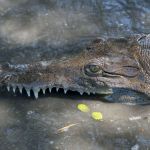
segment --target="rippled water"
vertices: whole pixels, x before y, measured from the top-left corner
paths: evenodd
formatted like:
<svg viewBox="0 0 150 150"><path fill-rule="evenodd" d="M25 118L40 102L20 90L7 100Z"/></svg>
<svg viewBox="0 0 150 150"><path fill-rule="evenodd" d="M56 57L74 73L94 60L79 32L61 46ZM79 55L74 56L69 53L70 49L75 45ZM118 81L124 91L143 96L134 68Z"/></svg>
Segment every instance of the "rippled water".
<svg viewBox="0 0 150 150"><path fill-rule="evenodd" d="M25 150L51 150L55 149L66 150L85 150L114 149L118 150L123 149L130 149L134 150L143 149L150 149L150 105L144 106L139 105L135 106L131 106L101 102L102 98L84 95L80 97L77 93L65 95L60 92L41 96L38 101L19 95L15 95L1 92L0 97L0 150L20 149ZM28 63L41 60L47 60L64 56L80 50L92 39L98 36L108 36L115 37L129 35L135 33L149 33L150 29L150 2L147 0L112 0L55 0L0 0L0 63ZM76 107L78 103L86 103L91 109L91 113L83 113L78 111ZM102 112L104 118L102 122L95 121L91 117L92 111L98 111ZM76 124L68 130L58 134L56 130L71 124ZM117 95L113 96L118 99Z"/></svg>

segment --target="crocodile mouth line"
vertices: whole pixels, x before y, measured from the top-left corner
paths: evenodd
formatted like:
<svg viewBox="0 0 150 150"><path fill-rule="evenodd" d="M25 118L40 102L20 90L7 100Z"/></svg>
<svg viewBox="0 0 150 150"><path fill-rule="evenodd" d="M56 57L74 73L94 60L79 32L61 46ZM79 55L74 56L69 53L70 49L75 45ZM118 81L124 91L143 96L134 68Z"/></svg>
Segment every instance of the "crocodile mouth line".
<svg viewBox="0 0 150 150"><path fill-rule="evenodd" d="M127 74L123 73L125 74L122 73L118 73L116 72L120 70L119 69L113 72L111 72L104 70L103 69L102 75L103 77L112 78L124 77L129 78L133 78L137 76L137 73L133 74L130 73L130 74L125 73ZM134 66L122 66L126 68L131 68L137 71L139 70L139 68Z"/></svg>
<svg viewBox="0 0 150 150"><path fill-rule="evenodd" d="M103 77L110 78L119 78L124 77L131 78L136 76L132 76L132 77L127 75L123 75L118 73L110 72L103 72Z"/></svg>
<svg viewBox="0 0 150 150"><path fill-rule="evenodd" d="M112 78L116 78L121 77L121 74L117 74L104 71L102 74L103 77Z"/></svg>
<svg viewBox="0 0 150 150"><path fill-rule="evenodd" d="M36 100L37 98L38 100L39 95L39 91L40 92L45 95L47 92L50 93L55 90L56 92L63 91L66 95L68 91L77 92L81 95L85 94L84 93L88 95L95 94L93 95L106 94L112 94L112 89L110 88L107 89L102 92L100 92L100 93L96 91L91 89L92 90L88 90L85 88L86 89L73 88L75 87L63 88L65 87L58 85L60 86L57 86L53 85L55 86L48 85L40 86L30 87L26 85L18 85L14 84L10 84L8 85L4 85L5 89L7 89L8 92L13 92L14 94L18 92L17 91L21 94L22 94L24 90L28 97L31 97L31 94L32 92Z"/></svg>

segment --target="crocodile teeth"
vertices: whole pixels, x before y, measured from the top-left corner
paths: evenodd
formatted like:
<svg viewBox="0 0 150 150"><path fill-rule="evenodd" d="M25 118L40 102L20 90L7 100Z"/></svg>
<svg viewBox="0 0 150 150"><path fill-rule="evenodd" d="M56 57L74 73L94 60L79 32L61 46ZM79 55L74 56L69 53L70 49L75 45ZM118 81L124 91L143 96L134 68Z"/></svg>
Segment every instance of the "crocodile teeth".
<svg viewBox="0 0 150 150"><path fill-rule="evenodd" d="M26 91L29 98L30 96L30 89L26 89Z"/></svg>
<svg viewBox="0 0 150 150"><path fill-rule="evenodd" d="M38 98L38 94L40 90L39 88L33 88L33 92L36 99Z"/></svg>
<svg viewBox="0 0 150 150"><path fill-rule="evenodd" d="M10 86L7 86L8 93L10 90Z"/></svg>
<svg viewBox="0 0 150 150"><path fill-rule="evenodd" d="M16 88L15 86L12 86L13 91L15 94Z"/></svg>
<svg viewBox="0 0 150 150"><path fill-rule="evenodd" d="M87 94L90 95L90 92L88 90Z"/></svg>
<svg viewBox="0 0 150 150"><path fill-rule="evenodd" d="M59 90L59 88L56 88L57 93Z"/></svg>
<svg viewBox="0 0 150 150"><path fill-rule="evenodd" d="M22 95L22 89L24 89L20 86L18 86L19 91Z"/></svg>
<svg viewBox="0 0 150 150"><path fill-rule="evenodd" d="M51 92L51 90L53 89L49 88L48 87L50 94Z"/></svg>
<svg viewBox="0 0 150 150"><path fill-rule="evenodd" d="M79 91L80 95L83 95L83 91Z"/></svg>
<svg viewBox="0 0 150 150"><path fill-rule="evenodd" d="M66 94L67 93L67 89L64 89L64 93Z"/></svg>
<svg viewBox="0 0 150 150"><path fill-rule="evenodd" d="M43 94L45 94L46 90L45 88L43 89L42 90Z"/></svg>

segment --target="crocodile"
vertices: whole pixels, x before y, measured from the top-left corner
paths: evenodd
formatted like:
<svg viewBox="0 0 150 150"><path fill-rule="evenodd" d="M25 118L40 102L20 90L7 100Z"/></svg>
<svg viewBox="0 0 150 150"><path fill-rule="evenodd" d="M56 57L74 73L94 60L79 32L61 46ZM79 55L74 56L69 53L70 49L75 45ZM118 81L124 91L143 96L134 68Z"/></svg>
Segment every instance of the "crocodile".
<svg viewBox="0 0 150 150"><path fill-rule="evenodd" d="M130 89L139 92L143 93L149 96L150 94L150 86L149 82L150 72L150 40L149 35L135 35L133 36L124 37L116 38L102 38L98 37L89 44L86 48L82 50L78 53L72 56L68 57L62 57L58 59L53 60L35 62L27 64L12 64L8 63L0 65L0 87L6 87L8 91L12 91L15 93L17 89L21 94L23 89L26 90L27 95L30 96L32 91L37 100L40 90L45 94L46 89L50 92L55 87L57 92L59 89L63 89L65 94L69 90L78 92L82 95L83 93L92 94L112 94L114 88L119 88Z"/></svg>

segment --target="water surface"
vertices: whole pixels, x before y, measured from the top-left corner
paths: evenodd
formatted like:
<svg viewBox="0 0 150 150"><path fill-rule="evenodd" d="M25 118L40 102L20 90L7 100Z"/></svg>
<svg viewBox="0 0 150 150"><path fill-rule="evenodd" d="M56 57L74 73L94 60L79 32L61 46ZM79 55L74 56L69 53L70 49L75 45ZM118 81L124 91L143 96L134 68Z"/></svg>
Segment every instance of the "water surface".
<svg viewBox="0 0 150 150"><path fill-rule="evenodd" d="M129 150L130 149L134 150L143 149L147 150L150 149L150 105L125 105L117 103L112 103L104 102L102 97L86 96L88 95L80 96L76 93L65 95L60 92L46 95L46 96L41 95L37 101L32 98L28 98L25 94L22 96L18 94L9 94L3 91L0 93L0 149L3 150L57 150L100 150L114 149L118 150L123 149ZM0 0L0 63L29 63L41 60L50 60L53 58L72 55L78 51L80 51L93 39L98 36L103 37L117 37L124 36L136 33L149 33L150 29L150 2L146 0L138 0L134 1L126 0L122 1L118 0L111 1L105 0L33 0ZM91 112L88 113L80 112L77 108L78 103L85 103L90 107ZM96 121L91 118L92 111L100 111L103 115L103 121ZM59 134L57 130L71 124L75 125ZM111 97L117 101L119 97L117 94ZM138 94L139 98L149 99Z"/></svg>

